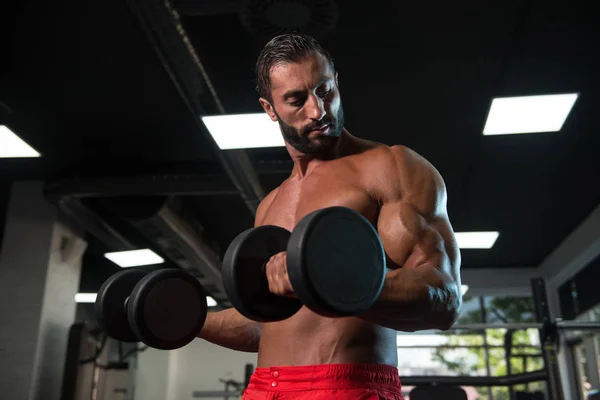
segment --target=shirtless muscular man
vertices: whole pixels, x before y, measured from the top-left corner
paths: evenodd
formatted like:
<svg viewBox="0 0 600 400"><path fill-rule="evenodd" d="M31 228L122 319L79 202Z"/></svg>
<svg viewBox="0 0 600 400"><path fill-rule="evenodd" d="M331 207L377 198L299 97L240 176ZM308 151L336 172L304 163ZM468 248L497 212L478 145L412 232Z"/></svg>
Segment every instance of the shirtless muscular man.
<svg viewBox="0 0 600 400"><path fill-rule="evenodd" d="M285 34L273 38L260 53L256 67L259 102L270 118L278 123L294 166L289 178L264 198L257 210L255 225L277 225L291 231L304 216L316 210L333 206L344 206L358 211L376 227L386 254L388 270L382 291L374 306L367 313L354 317L331 318L321 316L304 307L289 319L270 323L260 323L247 319L234 309L210 313L199 337L221 346L241 351L258 352L257 368L242 399L402 399L398 374L396 331L414 331L426 329L448 329L456 321L462 302L460 286L460 254L447 213L445 184L437 170L421 156L403 146L389 146L355 137L346 130L337 74L330 54L313 38L298 34ZM286 273L286 252L273 256L266 266L270 292L290 296L293 290Z"/></svg>

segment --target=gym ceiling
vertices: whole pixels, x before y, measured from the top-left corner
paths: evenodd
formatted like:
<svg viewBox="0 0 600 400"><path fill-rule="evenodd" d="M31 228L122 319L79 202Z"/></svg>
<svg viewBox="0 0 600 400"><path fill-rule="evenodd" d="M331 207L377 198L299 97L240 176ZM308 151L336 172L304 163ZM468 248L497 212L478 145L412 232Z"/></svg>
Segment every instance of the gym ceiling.
<svg viewBox="0 0 600 400"><path fill-rule="evenodd" d="M47 198L65 207L67 216L84 229L90 243L84 259L81 291L96 291L104 278L120 269L102 256L104 252L148 246L166 258L167 264L186 267L214 284L210 289L220 302L225 298L210 271L236 234L252 226L255 203L286 178L292 166L284 148L223 151L217 147L199 117L207 115L261 112L254 89L253 66L259 50L273 32L271 23L300 24L334 55L348 130L354 135L387 144L403 144L422 154L442 173L448 189L450 218L456 231L500 231L500 236L491 250L462 250L463 268L537 267L600 203L600 148L598 26L589 2L549 3L541 0L436 2L338 1L334 8L329 0L279 1L180 0L170 4L154 0L90 2L28 0L1 5L2 42L0 103L2 121L43 155L35 159L0 159L0 180L45 180ZM579 92L575 105L560 132L519 135L482 136L482 131L492 98L497 97ZM178 15L184 34L177 30L173 15Z"/></svg>

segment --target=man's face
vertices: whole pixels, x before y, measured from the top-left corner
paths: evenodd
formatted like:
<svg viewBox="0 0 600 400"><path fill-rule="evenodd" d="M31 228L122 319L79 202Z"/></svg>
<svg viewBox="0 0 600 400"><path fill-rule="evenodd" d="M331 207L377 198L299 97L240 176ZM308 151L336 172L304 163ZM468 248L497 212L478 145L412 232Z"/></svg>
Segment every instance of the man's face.
<svg viewBox="0 0 600 400"><path fill-rule="evenodd" d="M344 116L337 81L337 76L331 69L325 57L320 54L316 54L305 58L296 63L285 63L277 65L272 69L270 73L272 102L261 98L260 102L273 121L278 121L285 141L298 151L304 154L318 154L331 148L336 142L340 136L344 125Z"/></svg>

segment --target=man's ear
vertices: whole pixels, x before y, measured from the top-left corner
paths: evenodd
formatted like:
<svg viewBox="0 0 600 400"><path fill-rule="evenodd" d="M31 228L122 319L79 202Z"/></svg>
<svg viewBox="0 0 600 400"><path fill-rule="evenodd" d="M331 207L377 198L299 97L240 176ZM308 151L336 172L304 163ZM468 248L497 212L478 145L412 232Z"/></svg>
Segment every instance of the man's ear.
<svg viewBox="0 0 600 400"><path fill-rule="evenodd" d="M259 98L259 101L263 109L269 116L272 121L277 121L278 119L273 107L272 106L270 102L263 98Z"/></svg>
<svg viewBox="0 0 600 400"><path fill-rule="evenodd" d="M338 77L338 73L336 71L335 75L335 79L336 85L337 86L339 87Z"/></svg>

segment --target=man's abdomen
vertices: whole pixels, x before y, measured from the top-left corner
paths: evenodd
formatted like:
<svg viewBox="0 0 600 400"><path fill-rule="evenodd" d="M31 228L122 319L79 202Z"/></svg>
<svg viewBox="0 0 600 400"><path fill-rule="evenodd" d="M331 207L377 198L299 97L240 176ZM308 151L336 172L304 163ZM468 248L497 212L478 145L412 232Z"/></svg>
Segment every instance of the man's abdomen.
<svg viewBox="0 0 600 400"><path fill-rule="evenodd" d="M384 364L397 367L397 355L396 332L352 317L344 318L328 318L320 316L303 307L296 315L284 321L263 324L262 333L258 356L258 367L268 367L290 365L352 364Z"/></svg>

